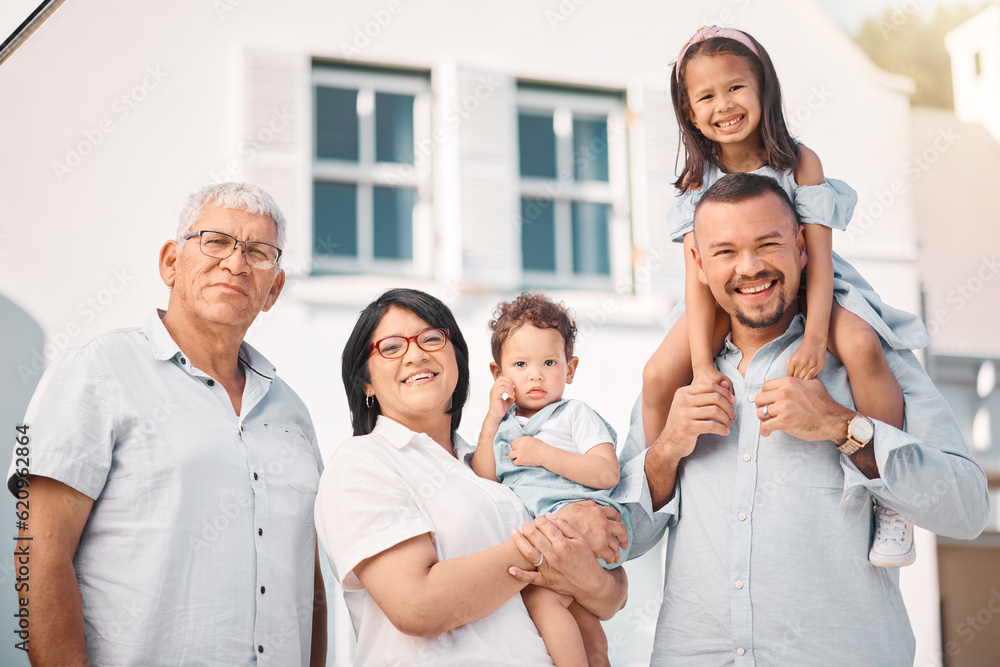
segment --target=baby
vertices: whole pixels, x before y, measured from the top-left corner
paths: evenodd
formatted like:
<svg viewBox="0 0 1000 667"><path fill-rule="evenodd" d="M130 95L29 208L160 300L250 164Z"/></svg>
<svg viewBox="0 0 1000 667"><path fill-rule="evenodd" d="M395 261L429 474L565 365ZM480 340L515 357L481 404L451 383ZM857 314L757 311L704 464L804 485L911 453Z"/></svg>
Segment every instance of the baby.
<svg viewBox="0 0 1000 667"><path fill-rule="evenodd" d="M577 329L567 309L542 294L523 292L515 301L500 304L491 323L493 362L489 365L495 380L490 393L490 405L471 464L478 476L499 481L514 490L534 517L555 511L572 502L589 499L618 510L632 538L627 510L610 499L610 492L618 483L621 472L615 450L615 432L595 411L581 401L562 399L565 385L571 383L580 360L572 354ZM608 664L606 642L600 621L571 598L546 588L530 586L521 593L526 606L556 665ZM620 564L600 562L608 570ZM622 561L628 552L622 549Z"/></svg>

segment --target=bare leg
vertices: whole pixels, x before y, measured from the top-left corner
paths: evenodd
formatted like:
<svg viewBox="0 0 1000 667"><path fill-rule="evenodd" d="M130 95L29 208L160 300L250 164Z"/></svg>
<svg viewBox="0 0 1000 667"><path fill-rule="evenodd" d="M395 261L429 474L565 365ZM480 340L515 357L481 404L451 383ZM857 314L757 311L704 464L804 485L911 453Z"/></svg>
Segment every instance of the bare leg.
<svg viewBox="0 0 1000 667"><path fill-rule="evenodd" d="M545 644L546 648L556 667L587 667L587 654L580 628L568 607L574 603L572 596L565 596L546 588L528 585L521 594L526 607Z"/></svg>
<svg viewBox="0 0 1000 667"><path fill-rule="evenodd" d="M589 667L610 667L607 638L599 619L574 601L569 607L569 611L573 614L581 633L587 657Z"/></svg>
<svg viewBox="0 0 1000 667"><path fill-rule="evenodd" d="M831 350L840 360L847 372L857 410L862 414L902 429L904 403L901 390L887 363L879 337L867 323L835 302L831 314L830 334L828 344Z"/></svg>
<svg viewBox="0 0 1000 667"><path fill-rule="evenodd" d="M643 369L642 404L642 419L646 445L650 446L663 430L675 391L691 383L693 376L686 314L682 315L667 334ZM729 315L717 307L713 336L712 349L716 354L722 349L726 337L731 329Z"/></svg>

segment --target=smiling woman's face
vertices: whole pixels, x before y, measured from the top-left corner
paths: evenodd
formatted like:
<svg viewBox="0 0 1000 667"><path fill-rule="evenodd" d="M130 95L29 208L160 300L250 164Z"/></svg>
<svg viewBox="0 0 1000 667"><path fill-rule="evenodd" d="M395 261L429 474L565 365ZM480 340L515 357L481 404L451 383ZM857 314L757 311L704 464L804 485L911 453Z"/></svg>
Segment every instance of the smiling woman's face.
<svg viewBox="0 0 1000 667"><path fill-rule="evenodd" d="M450 341L441 349L429 353L421 348L412 340L406 352L401 358L386 359L373 349L368 361L370 380L365 386L366 394L374 393L383 414L416 432L430 432L442 428L450 428L451 417L447 414L459 377L455 351ZM409 310L392 305L384 314L373 334L372 343L391 336L413 336L433 326Z"/></svg>

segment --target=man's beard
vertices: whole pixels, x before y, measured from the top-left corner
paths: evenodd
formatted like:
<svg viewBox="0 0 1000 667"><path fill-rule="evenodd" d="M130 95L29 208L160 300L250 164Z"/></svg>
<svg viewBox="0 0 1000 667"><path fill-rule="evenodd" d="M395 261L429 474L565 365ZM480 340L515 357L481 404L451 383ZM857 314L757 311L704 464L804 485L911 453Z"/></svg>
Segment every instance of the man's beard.
<svg viewBox="0 0 1000 667"><path fill-rule="evenodd" d="M785 277L783 273L778 271L763 271L753 276L731 281L725 285L726 292L732 300L734 312L730 313L743 325L749 328L765 328L777 324L784 317L788 304L784 291L780 288L784 287ZM739 305L734 294L743 284L774 280L778 298L774 312L770 314L758 311L751 313L744 311Z"/></svg>

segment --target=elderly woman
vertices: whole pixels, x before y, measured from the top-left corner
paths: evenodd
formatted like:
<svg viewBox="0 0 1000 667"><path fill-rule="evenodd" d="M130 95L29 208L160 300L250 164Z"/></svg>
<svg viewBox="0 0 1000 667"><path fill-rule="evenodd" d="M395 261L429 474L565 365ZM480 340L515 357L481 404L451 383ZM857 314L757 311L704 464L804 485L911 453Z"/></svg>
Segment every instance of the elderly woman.
<svg viewBox="0 0 1000 667"><path fill-rule="evenodd" d="M543 643L518 594L529 581L571 593L583 606L601 618L608 618L623 605L626 589L624 576L600 568L589 545L573 527L559 518L524 525L524 533L516 531L530 516L510 489L477 476L465 462L473 450L456 432L468 394L469 376L468 347L450 310L436 298L416 290L396 289L385 293L363 311L344 349L342 370L355 436L339 446L327 463L315 505L318 534L347 598L357 637L356 665L551 665Z"/></svg>

